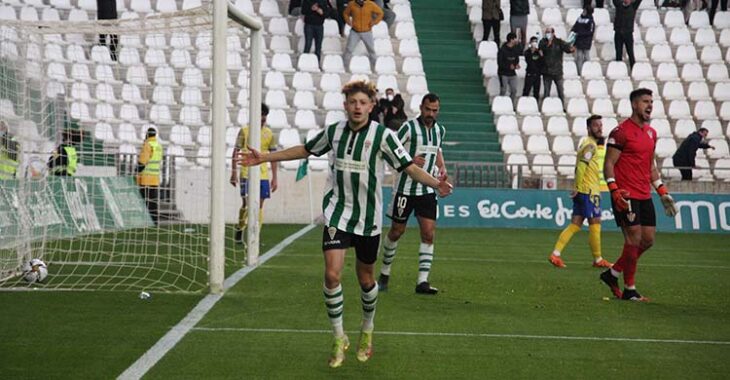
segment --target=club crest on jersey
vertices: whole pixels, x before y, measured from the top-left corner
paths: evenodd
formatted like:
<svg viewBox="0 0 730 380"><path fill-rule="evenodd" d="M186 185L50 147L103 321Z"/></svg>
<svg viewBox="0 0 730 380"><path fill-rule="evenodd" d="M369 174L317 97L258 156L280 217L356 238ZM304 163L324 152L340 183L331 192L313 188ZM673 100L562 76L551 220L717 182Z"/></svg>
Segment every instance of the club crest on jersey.
<svg viewBox="0 0 730 380"><path fill-rule="evenodd" d="M372 143L371 141L367 140L366 140L363 145L364 145L364 149L367 150L371 147Z"/></svg>
<svg viewBox="0 0 730 380"><path fill-rule="evenodd" d="M337 228L335 227L330 226L329 228L328 226L327 232L330 238L330 240L332 240L334 239L337 232Z"/></svg>

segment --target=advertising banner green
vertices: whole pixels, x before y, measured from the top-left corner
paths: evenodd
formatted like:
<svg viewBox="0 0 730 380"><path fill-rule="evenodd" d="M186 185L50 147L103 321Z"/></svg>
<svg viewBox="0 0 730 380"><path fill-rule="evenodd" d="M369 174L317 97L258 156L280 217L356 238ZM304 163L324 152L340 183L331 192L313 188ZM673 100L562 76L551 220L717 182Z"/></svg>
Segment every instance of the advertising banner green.
<svg viewBox="0 0 730 380"><path fill-rule="evenodd" d="M149 226L153 224L133 177L50 177L43 181L26 181L8 180L0 181L0 247L9 247L14 245L16 241L28 241L28 237L20 235L30 234L32 240L44 238L46 240L71 237L86 234Z"/></svg>
<svg viewBox="0 0 730 380"><path fill-rule="evenodd" d="M451 196L438 200L439 226L466 227L563 229L570 221L572 212L572 201L567 191L494 189L486 189L465 188L455 190ZM672 194L676 202L679 212L675 217L666 217L658 196L654 195L653 200L657 217L657 229L662 231L693 232L730 233L730 194ZM610 196L606 192L602 198L602 209L603 229L618 231L610 205ZM391 207L392 188L384 188L385 207ZM389 219L385 218L385 224L390 225ZM415 218L409 222L415 224Z"/></svg>

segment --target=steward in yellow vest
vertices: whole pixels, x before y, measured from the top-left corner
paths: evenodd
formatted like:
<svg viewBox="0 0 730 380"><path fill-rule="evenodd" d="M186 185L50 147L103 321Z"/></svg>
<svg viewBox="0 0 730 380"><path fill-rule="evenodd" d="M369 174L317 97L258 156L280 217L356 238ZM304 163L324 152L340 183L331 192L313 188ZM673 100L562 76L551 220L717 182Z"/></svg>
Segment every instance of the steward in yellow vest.
<svg viewBox="0 0 730 380"><path fill-rule="evenodd" d="M137 183L140 187L140 192L147 205L148 210L153 221L157 225L159 217L159 192L161 165L163 158L163 148L157 140L157 131L153 128L149 128L146 134L146 138L138 162L137 173Z"/></svg>
<svg viewBox="0 0 730 380"><path fill-rule="evenodd" d="M60 176L74 176L77 169L78 158L76 149L72 143L71 135L67 131L64 135L63 142L53 151L51 156L48 161L47 166L51 175Z"/></svg>
<svg viewBox="0 0 730 380"><path fill-rule="evenodd" d="M16 178L16 176L19 160L18 161L19 149L18 144L13 137L10 136L8 132L0 129L0 180L7 180Z"/></svg>

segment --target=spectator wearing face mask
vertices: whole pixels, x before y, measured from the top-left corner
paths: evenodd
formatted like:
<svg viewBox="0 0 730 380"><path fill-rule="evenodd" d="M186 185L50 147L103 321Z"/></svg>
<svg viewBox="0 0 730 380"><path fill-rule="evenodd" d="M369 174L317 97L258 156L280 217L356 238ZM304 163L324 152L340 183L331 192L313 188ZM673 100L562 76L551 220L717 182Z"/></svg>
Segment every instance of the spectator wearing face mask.
<svg viewBox="0 0 730 380"><path fill-rule="evenodd" d="M524 54L526 62L526 72L524 86L522 96L529 96L529 92L533 90L533 95L539 102L539 96L541 84L541 76L544 69L544 62L542 54L538 47L538 40L535 36L531 37L529 45Z"/></svg>
<svg viewBox="0 0 730 380"><path fill-rule="evenodd" d="M498 51L498 56L497 60L498 66L498 73L500 81L500 96L506 95L508 86L513 105L516 105L518 95L517 92L517 79L516 70L520 68L519 63L519 58L521 54L521 50L518 45L516 33L509 32L507 36L507 40Z"/></svg>
<svg viewBox="0 0 730 380"><path fill-rule="evenodd" d="M571 53L575 51L575 47L555 36L553 27L548 27L545 31L545 36L539 44L539 48L544 58L543 78L544 90L544 97L550 96L551 89L553 81L556 84L558 95L563 103L565 109L565 101L563 93L563 53Z"/></svg>
<svg viewBox="0 0 730 380"><path fill-rule="evenodd" d="M379 108L381 114L385 112L391 104L395 96L395 91L391 88L387 88L385 92L385 96L379 100L377 104L376 103L376 108Z"/></svg>
<svg viewBox="0 0 730 380"><path fill-rule="evenodd" d="M576 36L575 42L576 54L576 64L578 72L580 75L584 61L590 60L590 51L594 34L595 24L593 17L593 9L590 5L586 5L583 10L582 14L576 21L571 30Z"/></svg>
<svg viewBox="0 0 730 380"><path fill-rule="evenodd" d="M616 53L616 61L623 61L623 46L625 46L629 60L630 68L634 66L635 60L633 46L634 42L633 38L634 24L636 12L642 1L643 0L612 0L616 9L615 13L614 28L614 41Z"/></svg>
<svg viewBox="0 0 730 380"><path fill-rule="evenodd" d="M397 131L403 123L407 121L407 116L404 109L405 103L400 93L393 96L392 100L389 104L388 108L384 109L384 119L383 124L390 129Z"/></svg>

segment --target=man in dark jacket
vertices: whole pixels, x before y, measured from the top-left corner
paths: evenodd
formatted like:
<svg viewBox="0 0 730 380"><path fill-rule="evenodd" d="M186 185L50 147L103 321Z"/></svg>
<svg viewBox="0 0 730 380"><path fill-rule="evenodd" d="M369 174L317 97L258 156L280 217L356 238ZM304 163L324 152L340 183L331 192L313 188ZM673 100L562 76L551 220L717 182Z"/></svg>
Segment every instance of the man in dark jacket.
<svg viewBox="0 0 730 380"><path fill-rule="evenodd" d="M521 51L520 47L518 46L516 34L512 32L509 32L506 38L507 40L498 51L498 73L500 81L500 96L506 95L508 85L509 86L510 96L514 106L516 106L517 98L517 82L516 69L519 69L519 59Z"/></svg>
<svg viewBox="0 0 730 380"><path fill-rule="evenodd" d="M576 36L575 42L576 54L576 64L579 75L581 74L582 67L584 62L590 59L590 51L594 34L595 24L593 17L593 9L591 5L586 5L581 16L576 21L571 30Z"/></svg>
<svg viewBox="0 0 730 380"><path fill-rule="evenodd" d="M114 20L118 18L116 0L97 0L97 20ZM114 34L108 35L104 34L99 35L101 45L105 45L109 48L111 60L117 61L117 54L116 54L118 42L118 35Z"/></svg>
<svg viewBox="0 0 730 380"><path fill-rule="evenodd" d="M634 67L635 59L633 47L634 42L633 38L634 24L636 11L643 0L612 0L616 9L615 13L614 28L614 41L616 53L616 61L622 61L623 57L623 46L625 45L629 59L630 67Z"/></svg>
<svg viewBox="0 0 730 380"><path fill-rule="evenodd" d="M522 96L529 96L530 89L532 89L534 97L539 101L540 86L541 76L544 69L543 55L538 48L538 40L536 36L531 37L529 45L524 54L526 62L526 74Z"/></svg>
<svg viewBox="0 0 730 380"><path fill-rule="evenodd" d="M529 2L528 0L510 0L510 24L511 32L516 33L519 28L519 37L518 44L523 46L526 41L526 33L528 14L530 13Z"/></svg>
<svg viewBox="0 0 730 380"><path fill-rule="evenodd" d="M482 0L482 8L483 36L482 41L487 41L491 30L495 41L498 47L500 42L500 22L501 24L500 16L501 12L499 0Z"/></svg>
<svg viewBox="0 0 730 380"><path fill-rule="evenodd" d="M692 170L695 166L696 151L699 149L715 149L714 147L703 141L707 136L709 131L705 128L700 128L699 130L690 134L681 144L673 156L673 163L675 167L679 169L683 180L692 180Z"/></svg>
<svg viewBox="0 0 730 380"><path fill-rule="evenodd" d="M563 107L565 110L565 101L563 93L563 54L575 52L575 48L566 42L556 37L552 26L545 29L545 36L539 44L539 49L544 59L543 81L544 87L544 97L549 97L551 91L552 83L555 82L557 89L558 95L563 103Z"/></svg>
<svg viewBox="0 0 730 380"><path fill-rule="evenodd" d="M324 29L323 25L325 20L331 11L330 6L327 0L302 0L302 11L301 11L304 16L304 34L305 40L304 53L310 53L312 41L314 41L315 53L318 59L321 59L321 50L324 33Z"/></svg>

